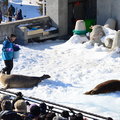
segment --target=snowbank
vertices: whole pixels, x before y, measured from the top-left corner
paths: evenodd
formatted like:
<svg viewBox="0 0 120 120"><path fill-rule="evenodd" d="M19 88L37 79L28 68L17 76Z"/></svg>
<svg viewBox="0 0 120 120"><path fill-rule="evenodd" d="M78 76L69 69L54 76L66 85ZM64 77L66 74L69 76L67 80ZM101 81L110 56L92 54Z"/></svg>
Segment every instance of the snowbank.
<svg viewBox="0 0 120 120"><path fill-rule="evenodd" d="M44 43L32 43L26 46L25 47L21 46L20 56L18 60L15 60L14 64L14 68L12 73L17 74L31 75L36 76L40 76L44 74L52 75L50 79L44 81L37 86L33 88L29 89L9 89L15 92L21 90L24 95L31 96L47 100L61 104L67 105L73 107L92 112L105 116L111 116L116 120L120 120L120 113L119 115L120 107L120 92L113 93L100 95L91 96L87 96L83 94L85 92L91 89L101 82L112 79L120 79L120 54L116 53L108 52L108 50L102 46L95 45L94 47L87 43L81 44L64 43L64 41L55 41L53 42L49 41ZM1 65L0 70L4 66L3 62L0 58L0 63ZM2 46L0 45L0 50ZM1 50L0 52L1 55Z"/></svg>

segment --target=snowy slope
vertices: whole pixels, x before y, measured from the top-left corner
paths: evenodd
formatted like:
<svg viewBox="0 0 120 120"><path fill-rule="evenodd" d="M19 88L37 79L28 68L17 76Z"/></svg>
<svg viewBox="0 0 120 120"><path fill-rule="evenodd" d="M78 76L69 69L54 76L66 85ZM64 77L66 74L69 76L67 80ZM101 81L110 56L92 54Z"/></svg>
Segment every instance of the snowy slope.
<svg viewBox="0 0 120 120"><path fill-rule="evenodd" d="M84 95L83 93L91 89L101 82L112 79L120 79L120 54L110 52L105 48L101 46L99 48L97 45L93 47L86 43L82 44L78 43L79 44L64 43L64 41L55 41L53 42L49 41L44 43L31 43L24 47L21 45L20 58L14 62L14 68L12 73L17 74L21 74L35 76L40 76L44 74L52 75L50 79L44 81L37 86L33 88L29 89L11 89L11 91L22 91L24 95L37 97L43 99L77 108L91 112L93 112L105 116L111 116L116 120L120 120L120 92L91 96ZM1 70L4 65L0 57ZM0 45L0 50L2 46ZM1 55L1 50L0 52Z"/></svg>

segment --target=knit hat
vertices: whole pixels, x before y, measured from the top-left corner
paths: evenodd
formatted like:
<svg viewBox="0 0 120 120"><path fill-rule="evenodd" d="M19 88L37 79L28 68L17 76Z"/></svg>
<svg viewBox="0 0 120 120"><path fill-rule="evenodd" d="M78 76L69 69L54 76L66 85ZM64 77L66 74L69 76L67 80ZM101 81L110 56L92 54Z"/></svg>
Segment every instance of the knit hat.
<svg viewBox="0 0 120 120"><path fill-rule="evenodd" d="M16 37L16 35L12 34L11 33L10 37Z"/></svg>
<svg viewBox="0 0 120 120"><path fill-rule="evenodd" d="M14 105L16 113L17 112L22 112L26 113L27 111L27 106L25 101L23 100L19 100L17 101L16 101Z"/></svg>
<svg viewBox="0 0 120 120"><path fill-rule="evenodd" d="M40 115L40 107L34 104L30 106L30 113L33 117L34 118Z"/></svg>

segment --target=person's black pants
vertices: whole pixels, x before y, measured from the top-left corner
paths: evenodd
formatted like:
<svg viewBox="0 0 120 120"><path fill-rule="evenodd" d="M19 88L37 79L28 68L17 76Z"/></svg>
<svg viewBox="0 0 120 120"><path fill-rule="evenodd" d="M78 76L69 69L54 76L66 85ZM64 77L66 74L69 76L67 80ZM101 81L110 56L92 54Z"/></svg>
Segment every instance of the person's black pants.
<svg viewBox="0 0 120 120"><path fill-rule="evenodd" d="M12 22L12 17L8 17L10 23L11 20Z"/></svg>
<svg viewBox="0 0 120 120"><path fill-rule="evenodd" d="M13 60L4 60L5 66L2 70L2 71L5 75L6 73L9 74L10 74L13 67Z"/></svg>

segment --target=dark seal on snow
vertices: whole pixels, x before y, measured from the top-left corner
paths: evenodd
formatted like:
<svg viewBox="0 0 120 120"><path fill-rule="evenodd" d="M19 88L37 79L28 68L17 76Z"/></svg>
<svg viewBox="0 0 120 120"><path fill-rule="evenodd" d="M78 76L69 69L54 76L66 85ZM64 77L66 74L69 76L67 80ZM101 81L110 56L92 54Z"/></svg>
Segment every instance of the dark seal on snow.
<svg viewBox="0 0 120 120"><path fill-rule="evenodd" d="M120 91L120 80L110 80L106 81L97 85L95 88L85 93L87 95L101 94L104 93L109 93L113 92Z"/></svg>
<svg viewBox="0 0 120 120"><path fill-rule="evenodd" d="M9 88L30 88L35 86L39 84L38 83L42 81L43 80L48 79L46 78L50 78L50 76L48 75L44 75L40 77L35 77L20 75L11 75L1 74L0 77L0 83L4 86L2 87L6 89Z"/></svg>

